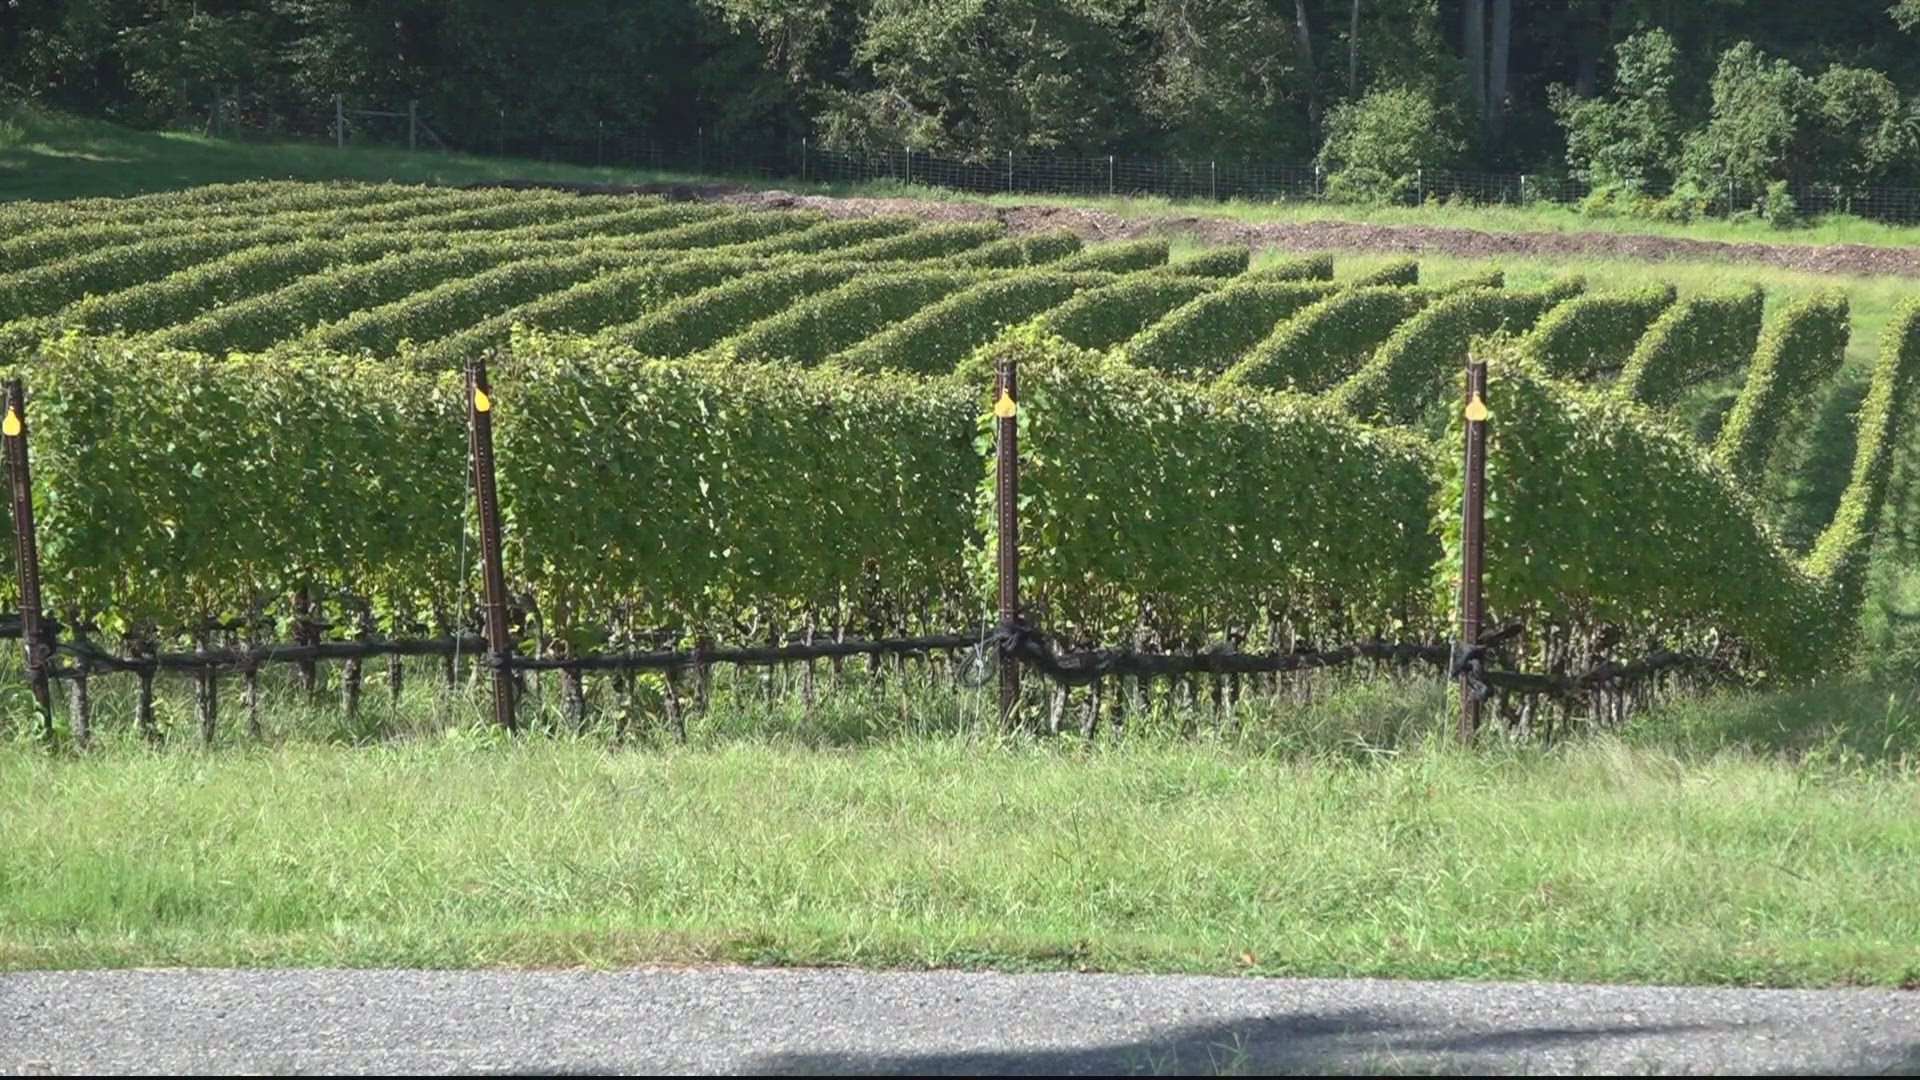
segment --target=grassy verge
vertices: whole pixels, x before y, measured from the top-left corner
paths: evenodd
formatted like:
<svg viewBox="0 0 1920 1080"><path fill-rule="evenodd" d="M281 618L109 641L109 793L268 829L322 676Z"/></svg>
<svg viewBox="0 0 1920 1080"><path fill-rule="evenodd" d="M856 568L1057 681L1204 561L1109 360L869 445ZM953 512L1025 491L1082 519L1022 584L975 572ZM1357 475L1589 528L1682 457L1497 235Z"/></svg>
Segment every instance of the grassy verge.
<svg viewBox="0 0 1920 1080"><path fill-rule="evenodd" d="M1587 216L1560 205L1375 207L1306 203L1184 201L1153 197L1074 197L1031 194L979 195L887 180L833 184L664 173L646 170L578 167L534 160L436 152L336 147L312 141L284 142L220 139L187 132L146 132L108 123L24 110L0 118L0 200L132 194L219 182L270 178L385 180L428 183L455 183L512 178L635 183L660 181L725 183L835 195L969 201L994 205L1049 205L1101 210L1139 218L1177 217L1198 214L1251 222L1345 221L1394 225L1441 226L1504 232L1604 233L1772 243L1908 245L1920 243L1920 227L1888 225L1845 215L1825 215L1800 228L1781 230L1760 222L1731 223L1715 220L1680 223Z"/></svg>
<svg viewBox="0 0 1920 1080"><path fill-rule="evenodd" d="M998 740L979 725L902 723L934 703L843 705L875 716L857 751L740 706L717 707L686 747L610 748L601 737L509 743L458 722L354 747L294 738L215 753L114 745L78 759L52 758L18 744L0 755L0 968L172 965L597 965L699 961L1788 985L1901 985L1920 980L1920 777L1915 700L1863 690L1718 699L1675 706L1625 732L1544 750L1496 745L1467 754L1440 745L1439 693L1360 682L1333 689L1322 703L1249 716L1241 732L1142 724L1094 746ZM1335 721L1400 700L1396 725L1365 729Z"/></svg>

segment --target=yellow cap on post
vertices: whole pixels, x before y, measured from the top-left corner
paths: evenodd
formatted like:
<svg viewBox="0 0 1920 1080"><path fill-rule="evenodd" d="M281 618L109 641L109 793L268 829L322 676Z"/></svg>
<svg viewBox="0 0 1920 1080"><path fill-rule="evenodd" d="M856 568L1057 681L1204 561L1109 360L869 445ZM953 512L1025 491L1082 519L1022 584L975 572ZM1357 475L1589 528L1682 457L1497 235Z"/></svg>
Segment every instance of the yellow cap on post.
<svg viewBox="0 0 1920 1080"><path fill-rule="evenodd" d="M1490 412L1481 398L1476 392L1466 406L1465 415L1466 419L1472 422L1483 422L1489 418Z"/></svg>
<svg viewBox="0 0 1920 1080"><path fill-rule="evenodd" d="M3 424L0 429L6 436L17 437L22 433L23 427L17 412L9 407Z"/></svg>
<svg viewBox="0 0 1920 1080"><path fill-rule="evenodd" d="M473 404L475 411L482 413L490 412L491 407L491 400L485 391L476 387L474 393Z"/></svg>
<svg viewBox="0 0 1920 1080"><path fill-rule="evenodd" d="M1015 401L1004 389L993 410L995 416L1003 419L1015 416L1017 409Z"/></svg>

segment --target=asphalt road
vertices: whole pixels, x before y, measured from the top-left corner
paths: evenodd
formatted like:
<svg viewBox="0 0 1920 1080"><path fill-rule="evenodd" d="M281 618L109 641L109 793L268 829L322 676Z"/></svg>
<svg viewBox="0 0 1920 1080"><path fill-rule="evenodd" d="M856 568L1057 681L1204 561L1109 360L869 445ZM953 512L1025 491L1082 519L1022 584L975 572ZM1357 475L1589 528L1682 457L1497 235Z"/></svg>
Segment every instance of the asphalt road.
<svg viewBox="0 0 1920 1080"><path fill-rule="evenodd" d="M1891 991L1775 991L1054 974L919 973L711 968L581 972L462 972L305 970L0 973L0 1074L151 1073L872 1073L1126 1074L1300 1072L1920 1073L1920 993Z"/></svg>

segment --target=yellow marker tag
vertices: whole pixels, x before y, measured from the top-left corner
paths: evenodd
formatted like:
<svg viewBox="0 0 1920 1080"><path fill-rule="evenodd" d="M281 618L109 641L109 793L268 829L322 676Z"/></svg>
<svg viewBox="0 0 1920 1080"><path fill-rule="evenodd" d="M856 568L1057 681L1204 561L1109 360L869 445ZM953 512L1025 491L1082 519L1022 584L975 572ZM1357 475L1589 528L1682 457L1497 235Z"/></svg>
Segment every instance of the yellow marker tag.
<svg viewBox="0 0 1920 1080"><path fill-rule="evenodd" d="M23 432L22 424L17 412L10 408L0 429L6 436L17 437Z"/></svg>
<svg viewBox="0 0 1920 1080"><path fill-rule="evenodd" d="M1015 402L1009 394L1004 389L994 408L995 416L1003 419L1015 417L1017 411Z"/></svg>
<svg viewBox="0 0 1920 1080"><path fill-rule="evenodd" d="M491 407L491 400L484 390L476 388L473 401L475 411L482 413L490 412Z"/></svg>
<svg viewBox="0 0 1920 1080"><path fill-rule="evenodd" d="M1465 414L1466 419L1473 422L1483 422L1489 418L1490 413L1484 402L1476 393L1466 407Z"/></svg>

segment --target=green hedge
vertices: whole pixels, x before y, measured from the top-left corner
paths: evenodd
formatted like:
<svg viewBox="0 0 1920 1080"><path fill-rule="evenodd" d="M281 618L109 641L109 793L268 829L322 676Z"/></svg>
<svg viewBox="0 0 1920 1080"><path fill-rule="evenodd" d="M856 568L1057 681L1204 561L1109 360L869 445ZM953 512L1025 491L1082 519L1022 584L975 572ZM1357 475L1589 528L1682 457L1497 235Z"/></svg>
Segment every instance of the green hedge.
<svg viewBox="0 0 1920 1080"><path fill-rule="evenodd" d="M1080 293L1112 284L1115 278L1109 274L1037 270L995 278L955 293L867 340L833 356L834 363L861 370L892 370L936 374L948 373L976 349L998 336L1003 330L1056 307Z"/></svg>
<svg viewBox="0 0 1920 1080"><path fill-rule="evenodd" d="M121 331L131 333L158 330L194 319L199 313L242 301L336 266L360 264L393 253L395 241L375 237L298 242L286 245L251 248L128 288L87 298L62 310L56 319L63 325L95 333Z"/></svg>
<svg viewBox="0 0 1920 1080"><path fill-rule="evenodd" d="M1005 237L1005 225L996 221L963 223L923 227L902 235L874 240L833 252L833 258L853 262L892 262L958 258Z"/></svg>
<svg viewBox="0 0 1920 1080"><path fill-rule="evenodd" d="M1292 389L1313 393L1329 389L1358 370L1396 329L1433 301L1434 293L1426 289L1384 286L1341 289L1281 322L1220 376L1225 384L1270 389Z"/></svg>
<svg viewBox="0 0 1920 1080"><path fill-rule="evenodd" d="M1078 295L1044 316L1048 331L1078 346L1101 350L1125 341L1187 302L1219 287L1217 283L1202 279L1147 274L1126 276L1113 284Z"/></svg>
<svg viewBox="0 0 1920 1080"><path fill-rule="evenodd" d="M798 232L785 234L744 246L740 253L758 256L826 252L851 247L855 245L908 233L919 227L920 223L914 218L903 216L880 217L828 221Z"/></svg>
<svg viewBox="0 0 1920 1080"><path fill-rule="evenodd" d="M633 319L636 315L661 309L665 305L749 273L757 267L753 260L724 257L695 257L602 274L511 309L415 350L412 360L426 367L461 368L467 359L510 344L515 326L587 335Z"/></svg>
<svg viewBox="0 0 1920 1080"><path fill-rule="evenodd" d="M1443 295L1478 288L1500 289L1505 287L1505 277L1503 268L1494 267L1465 275L1436 287L1436 291Z"/></svg>
<svg viewBox="0 0 1920 1080"><path fill-rule="evenodd" d="M299 341L302 348L391 357L408 341L422 345L465 329L510 308L585 280L617 263L607 254L579 254L514 261L466 278L453 280L384 305L360 310L344 318L315 328Z"/></svg>
<svg viewBox="0 0 1920 1080"><path fill-rule="evenodd" d="M1587 380L1601 373L1619 369L1627 361L1650 325L1675 302L1676 290L1670 284L1588 294L1575 298L1548 313L1519 343L1520 351L1550 376Z"/></svg>
<svg viewBox="0 0 1920 1080"><path fill-rule="evenodd" d="M715 356L742 362L796 362L806 366L813 366L956 292L982 280L983 271L901 270L890 272L865 274L835 289L810 296L777 315L762 320L713 347Z"/></svg>
<svg viewBox="0 0 1920 1080"><path fill-rule="evenodd" d="M1218 278L1232 278L1242 274L1247 270L1251 257L1250 248L1230 246L1205 250L1176 261L1171 262L1158 272L1171 275Z"/></svg>
<svg viewBox="0 0 1920 1080"><path fill-rule="evenodd" d="M344 266L301 279L283 288L208 312L192 320L154 333L153 340L160 346L211 353L256 352L300 336L322 324L334 322L431 289L451 279L479 274L505 263L554 254L552 244L504 244L455 246L400 252L368 263Z"/></svg>
<svg viewBox="0 0 1920 1080"><path fill-rule="evenodd" d="M955 266L986 268L1019 268L1055 264L1080 252L1084 246L1078 235L1066 230L1054 230L998 240L957 257L954 261Z"/></svg>
<svg viewBox="0 0 1920 1080"><path fill-rule="evenodd" d="M807 261L750 273L674 301L638 319L610 327L598 336L605 345L645 356L674 358L691 356L810 297L838 287L860 274L877 272L863 264Z"/></svg>
<svg viewBox="0 0 1920 1080"><path fill-rule="evenodd" d="M1250 269L1247 275L1249 279L1268 281L1331 281L1334 275L1335 265L1333 256L1326 253L1313 253L1276 261Z"/></svg>
<svg viewBox="0 0 1920 1080"><path fill-rule="evenodd" d="M1548 311L1584 289L1584 279L1566 278L1532 290L1512 291L1479 289L1444 295L1394 331L1365 366L1332 392L1330 404L1357 417L1393 423L1412 423L1431 402L1458 383L1474 338L1502 331L1522 335Z"/></svg>
<svg viewBox="0 0 1920 1080"><path fill-rule="evenodd" d="M1713 455L1744 483L1758 479L1789 415L1843 363L1849 338L1849 306L1845 294L1833 290L1789 301L1767 326L1760 339L1744 387L1722 425Z"/></svg>
<svg viewBox="0 0 1920 1080"><path fill-rule="evenodd" d="M1170 248L1168 241L1161 239L1141 239L1098 244L1087 248L1080 253L1055 264L1056 269L1070 272L1089 271L1107 271L1121 273L1151 269L1165 265L1168 260Z"/></svg>
<svg viewBox="0 0 1920 1080"><path fill-rule="evenodd" d="M1270 336L1276 326L1302 310L1331 296L1339 287L1328 281L1239 281L1218 290L1198 296L1134 336L1125 346L1125 355L1135 366L1211 380L1237 364L1252 348Z"/></svg>
<svg viewBox="0 0 1920 1080"><path fill-rule="evenodd" d="M979 610L965 595L971 500L980 475L973 393L952 383L841 369L606 358L590 344L534 337L495 377L500 498L507 519L510 586L537 595L554 631L568 637L576 630L570 614L602 615L616 603L632 603L634 621L734 637L736 617L747 611L833 611L874 591L947 624ZM953 595L962 602L943 610L939 601Z"/></svg>
<svg viewBox="0 0 1920 1080"><path fill-rule="evenodd" d="M0 321L50 315L90 294L104 294L140 284L210 260L270 243L289 244L303 239L303 230L297 226L269 229L192 234L149 240L79 255L16 273L0 275Z"/></svg>
<svg viewBox="0 0 1920 1080"><path fill-rule="evenodd" d="M665 205L649 202L637 206L629 205L593 216L558 222L526 230L523 235L528 239L555 240L641 236L730 216L735 212L722 207L684 204Z"/></svg>
<svg viewBox="0 0 1920 1080"><path fill-rule="evenodd" d="M1386 632L1420 634L1424 628L1394 626L1418 610L1439 551L1427 528L1435 491L1428 451L1403 433L1368 430L1303 398L1228 388L1204 388L1108 360L1026 326L989 346L1019 361L1021 428L1021 567L1023 608L1067 634L1109 640L1137 629L1145 607L1164 641L1264 622L1271 612L1307 633L1340 639ZM990 497L979 497L983 597L995 544ZM991 398L986 386L971 386L983 414Z"/></svg>
<svg viewBox="0 0 1920 1080"><path fill-rule="evenodd" d="M1410 257L1388 262L1354 279L1349 283L1355 287L1376 286L1410 286L1419 284L1419 263Z"/></svg>
<svg viewBox="0 0 1920 1080"><path fill-rule="evenodd" d="M1738 291L1690 296L1678 302L1652 323L1627 360L1617 385L1618 392L1632 400L1651 405L1668 404L1699 381L1737 369L1754 354L1761 325L1765 297L1759 288L1751 287Z"/></svg>
<svg viewBox="0 0 1920 1080"><path fill-rule="evenodd" d="M620 245L627 250L690 250L749 244L809 229L825 221L824 215L812 212L743 212L728 213L705 220L637 237Z"/></svg>

